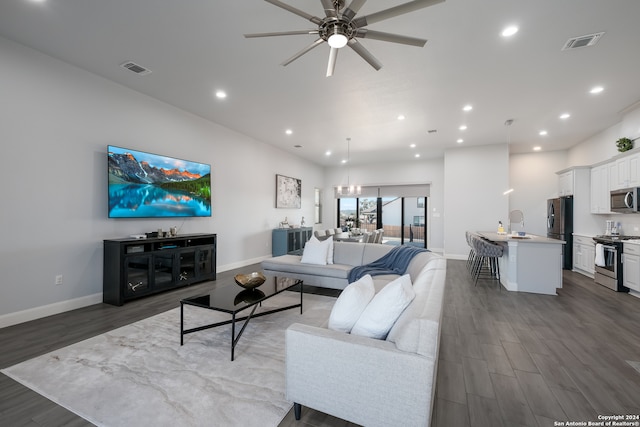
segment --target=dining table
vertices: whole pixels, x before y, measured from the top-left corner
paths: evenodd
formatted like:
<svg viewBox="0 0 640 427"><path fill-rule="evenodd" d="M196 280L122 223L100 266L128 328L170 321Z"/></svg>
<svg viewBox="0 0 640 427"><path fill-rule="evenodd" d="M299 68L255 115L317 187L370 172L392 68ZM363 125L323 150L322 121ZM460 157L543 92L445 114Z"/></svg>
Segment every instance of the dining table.
<svg viewBox="0 0 640 427"><path fill-rule="evenodd" d="M355 235L351 233L347 232L342 232L344 233L339 233L334 235L334 240L336 241L349 242L357 242L362 243L365 236L364 234Z"/></svg>

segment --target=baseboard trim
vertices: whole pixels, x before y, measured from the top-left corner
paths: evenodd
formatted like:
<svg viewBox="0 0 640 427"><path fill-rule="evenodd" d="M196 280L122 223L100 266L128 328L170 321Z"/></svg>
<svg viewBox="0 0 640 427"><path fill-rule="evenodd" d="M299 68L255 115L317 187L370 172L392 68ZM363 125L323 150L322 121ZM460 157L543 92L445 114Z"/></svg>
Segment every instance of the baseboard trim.
<svg viewBox="0 0 640 427"><path fill-rule="evenodd" d="M2 315L0 317L0 328L6 327L34 320L88 306L101 303L103 302L103 292L95 294L42 306ZM218 272L222 272L239 268L258 263L266 259L271 258L271 255L260 257L220 266L216 267Z"/></svg>
<svg viewBox="0 0 640 427"><path fill-rule="evenodd" d="M73 299L50 304L0 316L0 328L2 328L30 321L57 314L92 305L102 303L103 296L102 292Z"/></svg>
<svg viewBox="0 0 640 427"><path fill-rule="evenodd" d="M235 269L262 262L263 261L272 257L269 255L264 256L229 264L217 266L217 272L223 272Z"/></svg>

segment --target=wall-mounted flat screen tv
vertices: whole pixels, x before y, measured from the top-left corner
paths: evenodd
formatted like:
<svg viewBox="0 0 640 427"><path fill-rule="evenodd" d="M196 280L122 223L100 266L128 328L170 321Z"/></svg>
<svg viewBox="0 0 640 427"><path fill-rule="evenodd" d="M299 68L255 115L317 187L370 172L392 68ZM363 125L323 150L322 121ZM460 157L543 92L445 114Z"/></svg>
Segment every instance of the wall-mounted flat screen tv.
<svg viewBox="0 0 640 427"><path fill-rule="evenodd" d="M113 146L108 146L108 218L194 217L211 217L211 165L190 161Z"/></svg>

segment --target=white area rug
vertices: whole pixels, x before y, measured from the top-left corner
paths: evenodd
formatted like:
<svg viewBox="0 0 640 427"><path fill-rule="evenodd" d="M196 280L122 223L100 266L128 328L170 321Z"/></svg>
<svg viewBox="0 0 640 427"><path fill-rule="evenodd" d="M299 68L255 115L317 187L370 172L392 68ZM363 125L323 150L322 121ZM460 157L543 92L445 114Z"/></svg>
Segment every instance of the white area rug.
<svg viewBox="0 0 640 427"><path fill-rule="evenodd" d="M231 324L186 335L184 345L180 347L180 308L175 309L4 369L3 373L98 426L277 426L293 405L284 398L284 354L285 330L292 322L320 325L326 323L336 298L304 294L304 315L297 308L252 319L236 347L234 362L230 361ZM185 329L228 319L230 315L185 305ZM298 292L284 292L263 303L262 310L296 303L300 298Z"/></svg>

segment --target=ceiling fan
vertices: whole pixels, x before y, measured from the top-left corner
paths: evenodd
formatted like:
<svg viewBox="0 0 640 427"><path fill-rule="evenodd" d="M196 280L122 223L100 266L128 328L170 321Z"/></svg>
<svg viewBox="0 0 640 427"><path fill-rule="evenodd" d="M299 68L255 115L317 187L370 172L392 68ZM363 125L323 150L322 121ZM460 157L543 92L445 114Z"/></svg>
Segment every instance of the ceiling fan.
<svg viewBox="0 0 640 427"><path fill-rule="evenodd" d="M421 47L425 45L427 40L395 34L376 31L363 28L370 24L378 22L440 3L446 0L416 0L361 17L355 16L367 0L352 0L347 8L343 10L346 0L320 0L325 12L325 18L319 18L278 0L264 0L272 4L304 18L317 25L317 29L248 34L243 35L247 38L313 34L320 36L315 41L285 61L281 65L286 66L314 48L325 42L331 47L326 76L332 76L334 71L338 52L341 47L348 46L359 55L375 69L378 70L383 66L362 44L358 42L357 38L366 38Z"/></svg>

